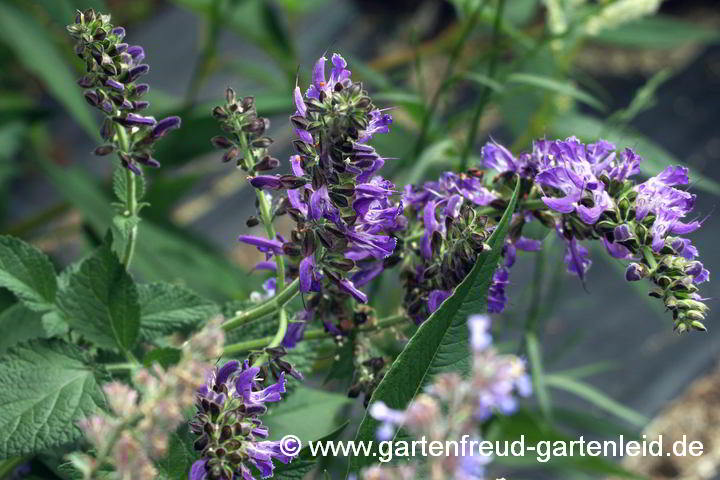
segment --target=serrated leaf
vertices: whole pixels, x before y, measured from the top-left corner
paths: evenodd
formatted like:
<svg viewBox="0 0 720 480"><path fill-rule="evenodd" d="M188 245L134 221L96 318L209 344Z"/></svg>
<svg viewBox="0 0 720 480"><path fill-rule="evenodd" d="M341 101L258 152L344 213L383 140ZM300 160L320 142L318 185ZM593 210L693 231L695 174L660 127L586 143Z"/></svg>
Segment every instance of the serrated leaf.
<svg viewBox="0 0 720 480"><path fill-rule="evenodd" d="M126 168L119 166L114 169L112 179L113 192L118 200L123 203L127 202L128 181L128 177L126 173ZM144 176L135 175L134 180L136 183L136 190L135 194L137 202L144 197L146 189Z"/></svg>
<svg viewBox="0 0 720 480"><path fill-rule="evenodd" d="M41 319L41 322L46 334L47 339L48 338L59 336L66 334L69 330L69 326L58 311L53 310L44 314Z"/></svg>
<svg viewBox="0 0 720 480"><path fill-rule="evenodd" d="M447 371L468 372L470 367L470 355L468 341L467 317L472 314L485 312L487 307L487 292L498 263L508 229L509 221L515 209L521 182L517 182L515 190L507 208L488 242L491 248L489 252L479 255L471 271L451 296L421 326L394 362L374 392L370 403L383 400L390 408L403 409L436 374ZM379 422L366 413L355 438L356 442L374 440ZM374 457L350 457L350 470L355 471L374 462Z"/></svg>
<svg viewBox="0 0 720 480"><path fill-rule="evenodd" d="M158 478L164 480L184 480L188 478L188 474L193 462L198 456L197 452L193 449L193 442L195 439L185 424L178 431L171 434L168 453L166 457L155 464L158 469L159 474Z"/></svg>
<svg viewBox="0 0 720 480"><path fill-rule="evenodd" d="M141 314L140 323L140 337L144 340L149 340L179 331L192 328L208 320L219 313L219 308L214 303L183 287L174 284L156 283L137 285L138 290Z"/></svg>
<svg viewBox="0 0 720 480"><path fill-rule="evenodd" d="M32 339L45 337L46 334L41 321L41 315L18 303L4 310L0 315L0 342L0 353L6 352L9 348L19 343Z"/></svg>
<svg viewBox="0 0 720 480"><path fill-rule="evenodd" d="M0 236L0 286L10 290L30 309L41 312L50 310L55 299L57 284L56 276L54 268L48 257L34 247L17 238L9 236Z"/></svg>
<svg viewBox="0 0 720 480"><path fill-rule="evenodd" d="M132 279L106 243L81 263L78 270L70 274L67 281L68 285L58 292L57 303L69 325L79 333L102 348L114 349L118 346L122 349L130 349L137 339L140 325L140 307L137 289Z"/></svg>
<svg viewBox="0 0 720 480"><path fill-rule="evenodd" d="M105 399L92 370L84 361L82 353L77 347L57 340L34 340L13 348L0 358L0 442L0 458L30 454L74 441L82 436L76 424L81 419L104 407Z"/></svg>
<svg viewBox="0 0 720 480"><path fill-rule="evenodd" d="M146 367L150 367L153 363L157 363L164 368L167 368L178 363L182 356L182 352L179 348L165 347L160 348L156 348L147 353L143 359L143 363Z"/></svg>

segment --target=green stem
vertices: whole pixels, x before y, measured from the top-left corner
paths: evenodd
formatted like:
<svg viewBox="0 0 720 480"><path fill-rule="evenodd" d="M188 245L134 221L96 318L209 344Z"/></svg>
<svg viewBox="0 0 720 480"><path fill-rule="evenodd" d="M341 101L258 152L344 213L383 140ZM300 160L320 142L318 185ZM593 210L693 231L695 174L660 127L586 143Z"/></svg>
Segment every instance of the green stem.
<svg viewBox="0 0 720 480"><path fill-rule="evenodd" d="M478 130L482 114L490 98L492 88L486 85L483 89L471 122L466 143L461 155L460 170L462 171L466 170L470 153L475 145ZM487 73L487 77L492 80L494 78L499 56L499 44L501 36L501 26L505 0L498 0L493 27L493 43L491 55Z"/></svg>
<svg viewBox="0 0 720 480"><path fill-rule="evenodd" d="M105 364L103 365L105 369L111 372L116 371L129 371L133 370L139 366L135 363L128 362L124 363Z"/></svg>
<svg viewBox="0 0 720 480"><path fill-rule="evenodd" d="M138 203L137 200L137 190L135 174L125 167L126 183L125 215L131 218L137 216ZM129 232L124 251L121 260L126 269L129 269L134 254L138 231L137 225L134 225ZM129 154L130 144L127 132L124 127L116 123L116 132L121 152Z"/></svg>
<svg viewBox="0 0 720 480"><path fill-rule="evenodd" d="M649 246L642 246L642 252L645 260L652 271L656 269L658 265L656 260L654 254Z"/></svg>
<svg viewBox="0 0 720 480"><path fill-rule="evenodd" d="M283 331L283 336L278 339L278 335L251 340L225 346L224 351L224 355L237 354L279 345L284 335ZM407 320L406 315L396 315L379 320L373 325L360 327L357 331L364 332L370 332L387 328ZM304 332L303 340L315 340L325 338L329 335L324 329L315 329ZM277 344L273 345L276 340Z"/></svg>
<svg viewBox="0 0 720 480"><path fill-rule="evenodd" d="M238 314L224 323L222 327L225 331L229 331L255 320L278 311L298 294L299 290L299 279L296 279L274 296L263 303L257 306Z"/></svg>
<svg viewBox="0 0 720 480"><path fill-rule="evenodd" d="M207 22L207 33L204 40L204 44L201 51L196 65L193 70L191 80L186 94L185 103L188 108L196 101L200 89L207 78L215 59L217 52L217 46L221 29L221 22L223 18L224 6L224 0L213 0Z"/></svg>

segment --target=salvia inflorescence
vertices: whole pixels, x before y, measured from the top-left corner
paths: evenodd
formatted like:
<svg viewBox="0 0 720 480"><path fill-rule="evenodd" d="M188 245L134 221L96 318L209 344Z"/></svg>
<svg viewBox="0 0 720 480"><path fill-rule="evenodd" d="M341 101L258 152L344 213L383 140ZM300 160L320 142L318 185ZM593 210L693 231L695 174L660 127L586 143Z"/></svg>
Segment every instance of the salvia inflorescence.
<svg viewBox="0 0 720 480"><path fill-rule="evenodd" d="M66 28L76 41L75 52L85 63L86 74L76 83L83 88L86 101L106 116L99 133L107 143L96 148L95 154L101 156L116 152L123 166L136 174L141 174L140 165L156 168L161 165L152 156L153 144L170 131L179 127L181 122L180 117L172 116L157 121L154 117L142 114L150 105L143 97L149 90L149 84L139 82L149 71L149 66L143 62L145 55L143 47L123 42L127 31L122 27L116 27L111 24L109 15L100 14L91 9L76 14L75 22Z"/></svg>
<svg viewBox="0 0 720 480"><path fill-rule="evenodd" d="M151 479L158 473L152 462L168 453L168 434L184 421L183 411L194 404L195 414L189 423L198 457L189 472L189 480L248 480L272 477L276 460L288 464L294 457L284 453L263 422L269 404L283 400L288 375L302 381L302 375L283 357L303 339L310 324L321 326L313 338L328 334L340 345L351 338L355 368L349 395L365 394L366 405L385 372L386 361L360 333L381 325L369 303L368 285L386 271L399 277L404 289L400 319L422 324L448 299L491 247L490 241L516 190L520 192L487 295L487 312L502 313L508 303L509 276L518 251L540 251L546 243L537 231L551 232L564 243L566 269L584 283L591 264L588 243L598 241L611 257L627 262L626 281L649 281L651 295L660 299L671 313L675 331L703 330L708 308L697 287L710 278L688 236L703 223L691 216L696 197L683 188L691 183L686 167L669 167L645 181L638 180L642 158L629 148L622 150L604 140L586 144L574 137L561 140L536 139L530 151L516 155L492 140L482 148L480 164L462 173L444 172L437 179L416 185L398 186L381 176L386 159L371 143L376 135L388 134L393 120L389 110L377 107L362 84L353 80L344 57L333 53L328 70L325 56L314 64L308 89L295 88L291 95L295 111L290 118L294 154L288 159L286 173L277 173L284 163L270 154L269 120L259 115L254 98L227 89L224 104L211 110L223 133L212 138L212 145L224 151L223 160L244 171L256 194L256 213L247 219L247 227L264 226L265 236L242 234L237 239L258 249L265 256L255 269L274 272L256 306L223 323L213 321L178 349L179 361L174 367L136 368L132 378L138 390L117 381L105 385L111 412L88 417L79 425L98 455L74 454L70 461L88 480L110 463L122 478ZM154 143L181 124L177 116L158 120L145 114L148 85L139 81L148 71L143 48L125 43L125 29L112 25L109 16L89 10L78 13L68 30L76 42L75 52L85 63L85 74L78 82L88 103L105 115L100 134L106 143L95 150L98 155L116 154L130 181L146 167L161 166L152 156ZM441 440L476 434L480 424L494 414L511 414L519 397L530 395L530 381L522 358L498 353L491 345L489 316L475 315L468 320L473 371L466 379L455 373L439 375L403 410L392 410L379 401L371 405L370 415L383 422L377 433L379 439L392 438L400 427ZM211 361L223 355L224 332L272 313L278 318L278 331L271 341L242 361L230 360L212 368ZM486 458L480 455L471 458L444 458L431 467L449 478L482 478ZM365 478L412 478L417 472L409 467L390 471L379 467L364 471ZM289 320L285 306L296 293L301 293L304 307ZM289 235L277 234L273 222L282 215L292 220ZM138 214L134 191L127 190L131 216ZM123 265L128 267L137 231L133 231Z"/></svg>

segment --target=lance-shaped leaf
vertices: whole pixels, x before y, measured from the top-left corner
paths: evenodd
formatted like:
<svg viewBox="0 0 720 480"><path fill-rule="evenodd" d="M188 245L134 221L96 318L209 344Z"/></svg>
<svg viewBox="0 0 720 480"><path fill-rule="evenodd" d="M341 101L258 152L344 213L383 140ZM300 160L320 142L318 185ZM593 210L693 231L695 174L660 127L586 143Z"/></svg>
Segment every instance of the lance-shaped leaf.
<svg viewBox="0 0 720 480"><path fill-rule="evenodd" d="M15 347L0 357L0 442L0 458L31 454L77 440L81 435L76 422L104 406L105 400L93 370L84 361L82 352L75 346L56 340L34 340Z"/></svg>
<svg viewBox="0 0 720 480"><path fill-rule="evenodd" d="M467 319L470 314L486 312L487 306L487 294L502 251L510 219L515 209L520 182L517 182L516 188L505 212L489 240L490 251L479 255L471 271L455 291L421 326L394 362L374 392L370 402L382 401L391 408L404 409L408 404L436 374L449 371L467 373L470 368L470 357ZM379 422L366 413L354 441L373 441ZM355 456L350 458L350 471L356 471L374 462L376 457Z"/></svg>
<svg viewBox="0 0 720 480"><path fill-rule="evenodd" d="M52 309L57 287L56 275L52 264L47 256L32 246L15 237L7 236L0 236L0 287L4 287L11 291L30 309L41 312Z"/></svg>
<svg viewBox="0 0 720 480"><path fill-rule="evenodd" d="M114 349L118 346L124 350L131 349L138 337L140 321L140 307L137 289L132 279L111 249L109 241L83 262L78 269L70 274L66 285L58 294L57 302L69 325L87 339L104 348Z"/></svg>

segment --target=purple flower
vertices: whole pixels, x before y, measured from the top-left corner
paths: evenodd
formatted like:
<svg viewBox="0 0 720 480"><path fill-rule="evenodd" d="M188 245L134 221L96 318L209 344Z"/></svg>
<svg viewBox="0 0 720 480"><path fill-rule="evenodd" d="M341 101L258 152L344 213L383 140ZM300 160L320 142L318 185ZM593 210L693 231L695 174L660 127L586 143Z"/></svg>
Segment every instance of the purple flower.
<svg viewBox="0 0 720 480"><path fill-rule="evenodd" d="M241 242L257 247L258 250L265 253L270 253L278 255L283 255L283 243L276 239L270 239L249 235L240 235L237 239Z"/></svg>
<svg viewBox="0 0 720 480"><path fill-rule="evenodd" d="M321 281L323 277L321 273L316 269L315 260L313 255L309 255L302 260L299 265L299 271L300 291L304 293L314 291L318 292L322 290L322 286Z"/></svg>
<svg viewBox="0 0 720 480"><path fill-rule="evenodd" d="M430 314L436 311L445 300L451 296L452 292L447 291L443 290L434 290L429 294L428 305L428 310Z"/></svg>
<svg viewBox="0 0 720 480"><path fill-rule="evenodd" d="M303 310L296 315L296 321L292 322L289 324L281 345L286 348L293 348L303 339L307 324L312 318L312 311Z"/></svg>
<svg viewBox="0 0 720 480"><path fill-rule="evenodd" d="M502 313L504 310L507 303L507 297L505 293L506 286L509 284L509 270L504 267L500 267L495 272L492 279L492 282L488 290L487 307L489 313Z"/></svg>
<svg viewBox="0 0 720 480"><path fill-rule="evenodd" d="M180 128L181 122L180 117L176 116L171 116L163 119L158 122L155 126L151 132L152 138L157 139L162 137L172 130Z"/></svg>
<svg viewBox="0 0 720 480"><path fill-rule="evenodd" d="M258 176L248 177L249 183L254 187L259 189L263 189L278 190L284 188L283 184L279 176L275 175L256 175Z"/></svg>
<svg viewBox="0 0 720 480"><path fill-rule="evenodd" d="M567 267L568 272L577 275L582 280L593 262L589 258L589 250L583 246L574 238L566 242L566 249L564 257L564 261Z"/></svg>

